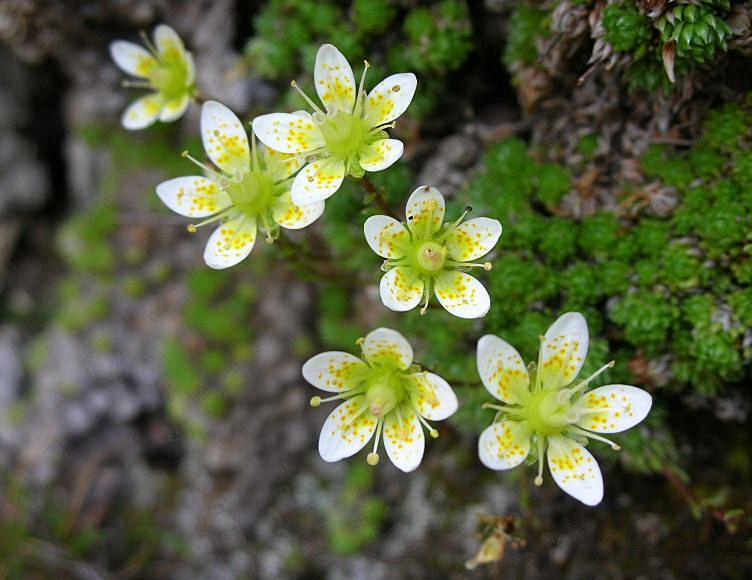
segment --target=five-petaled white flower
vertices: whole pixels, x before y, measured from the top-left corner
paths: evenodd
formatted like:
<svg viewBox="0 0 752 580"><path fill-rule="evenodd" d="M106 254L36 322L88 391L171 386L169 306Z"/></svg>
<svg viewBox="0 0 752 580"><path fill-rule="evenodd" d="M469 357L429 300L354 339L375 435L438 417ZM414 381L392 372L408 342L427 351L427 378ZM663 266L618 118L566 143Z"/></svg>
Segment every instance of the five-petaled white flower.
<svg viewBox="0 0 752 580"><path fill-rule="evenodd" d="M325 44L318 50L314 73L315 87L326 113L301 91L302 95L314 110L312 115L302 111L294 114L278 113L262 115L253 121L254 132L265 145L281 152L298 154L310 161L296 178L292 187L292 196L295 203L304 204L326 199L337 191L346 175L362 177L365 171L380 171L392 165L403 154L403 142L389 138L385 131L407 108L413 97L417 82L415 75L411 73L394 74L382 81L366 95L363 86L368 65L367 61L357 92L353 72L345 57L333 45Z"/></svg>
<svg viewBox="0 0 752 580"><path fill-rule="evenodd" d="M379 462L378 447L382 433L387 454L394 465L404 472L415 470L422 460L425 444L424 425L432 437L438 437L438 431L429 425L426 420L443 420L454 413L458 405L457 399L451 387L444 379L413 364L413 348L402 335L391 329L377 328L360 341L363 359L346 352L327 352L314 356L305 363L302 370L305 380L317 388L335 394L325 399L317 396L311 399L311 406L317 406L322 402L344 399L330 414L323 425L319 441L319 453L326 462L333 462L354 455L376 434L372 452L367 455L368 464L375 465Z"/></svg>
<svg viewBox="0 0 752 580"><path fill-rule="evenodd" d="M198 224L189 226L189 231L196 231L197 227L218 221L222 222L209 238L204 255L205 262L212 268L219 269L230 267L242 261L252 250L259 227L266 232L267 241L271 242L278 234L278 226L289 229L300 229L315 221L324 211L324 201L302 206L294 204L290 196L291 177L303 164L298 158L265 148L261 151L257 150L254 137L250 148L245 130L237 117L226 106L214 101L208 101L202 106L201 121L201 132L205 150L217 170L186 155L204 170L205 176L180 177L161 183L156 190L160 198L170 209L184 216L208 218Z"/></svg>
<svg viewBox="0 0 752 580"><path fill-rule="evenodd" d="M385 306L396 311L407 311L417 306L423 300L421 313L425 313L431 294L435 293L441 305L452 314L462 318L476 318L484 316L490 308L490 298L487 291L477 279L462 270L480 266L489 271L491 263L470 263L491 251L502 235L502 225L498 220L481 217L462 222L470 208L455 222L444 224L445 201L438 189L422 185L411 194L406 207L406 224L388 216L378 215L368 218L364 225L365 238L372 250L386 259L383 267L386 271L380 282L380 296Z"/></svg>
<svg viewBox="0 0 752 580"><path fill-rule="evenodd" d="M504 405L486 404L498 412L495 422L482 433L479 440L479 457L488 468L500 470L513 468L523 462L534 448L539 466L535 484L542 485L543 461L545 454L552 477L562 490L587 505L597 505L603 498L603 479L597 462L584 446L589 438L605 442L615 449L620 449L614 442L593 433L619 433L636 425L646 417L652 405L651 396L645 391L634 386L614 384L584 392L590 382L605 370L614 366L612 361L586 379L572 385L584 362L590 344L587 324L581 313L566 313L556 320L541 339L538 365L530 364L530 374L519 353L508 343L493 335L486 335L478 342L477 359L478 370L485 388Z"/></svg>
<svg viewBox="0 0 752 580"><path fill-rule="evenodd" d="M180 118L184 113L195 93L195 67L192 55L185 48L181 40L174 30L166 25L160 25L155 28L153 43L144 35L148 50L131 42L119 40L110 44L110 52L113 59L120 69L127 73L145 80L133 82L124 82L125 86L149 89L153 92L136 100L124 112L121 121L125 129L134 130L146 128L158 119L162 122L171 122Z"/></svg>

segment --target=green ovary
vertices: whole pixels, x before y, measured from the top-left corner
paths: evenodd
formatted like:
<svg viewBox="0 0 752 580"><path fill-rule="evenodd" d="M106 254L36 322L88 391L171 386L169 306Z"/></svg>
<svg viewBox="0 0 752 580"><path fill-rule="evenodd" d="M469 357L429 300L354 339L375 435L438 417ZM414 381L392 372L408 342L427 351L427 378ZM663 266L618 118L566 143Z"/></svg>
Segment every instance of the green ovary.
<svg viewBox="0 0 752 580"><path fill-rule="evenodd" d="M153 70L149 76L149 80L154 89L163 94L167 101L183 97L188 91L188 69L185 61L179 58L174 59L163 59L157 67Z"/></svg>
<svg viewBox="0 0 752 580"><path fill-rule="evenodd" d="M555 435L564 431L566 427L572 423L572 405L568 402L561 404L557 399L558 391L544 391L535 394L523 409L522 413L535 432L546 435Z"/></svg>
<svg viewBox="0 0 752 580"><path fill-rule="evenodd" d="M271 177L264 173L251 171L244 174L241 182L232 182L227 186L226 191L233 203L235 207L250 217L261 214L267 210L272 201L274 190L274 183Z"/></svg>
<svg viewBox="0 0 752 580"><path fill-rule="evenodd" d="M425 273L432 274L440 272L444 267L446 260L447 248L437 242L431 241L423 241L418 244L415 251L414 260L417 267Z"/></svg>
<svg viewBox="0 0 752 580"><path fill-rule="evenodd" d="M406 398L408 387L401 372L385 371L375 373L368 381L365 391L365 396L372 413L378 417L384 417L400 405Z"/></svg>
<svg viewBox="0 0 752 580"><path fill-rule="evenodd" d="M356 155L366 141L369 134L369 128L361 117L342 112L337 112L334 117L325 119L320 126L320 130L324 138L327 149L335 155L344 159L349 159Z"/></svg>

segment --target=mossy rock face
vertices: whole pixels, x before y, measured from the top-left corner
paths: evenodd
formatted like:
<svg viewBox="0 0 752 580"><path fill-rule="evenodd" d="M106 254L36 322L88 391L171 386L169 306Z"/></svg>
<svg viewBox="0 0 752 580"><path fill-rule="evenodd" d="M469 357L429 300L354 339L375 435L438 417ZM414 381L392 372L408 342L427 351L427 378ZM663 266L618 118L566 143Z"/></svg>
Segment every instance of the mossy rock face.
<svg viewBox="0 0 752 580"><path fill-rule="evenodd" d="M481 534L499 533L505 559L473 574L489 578L502 569L509 577L736 577L751 567L749 541L752 475L749 421L752 372L752 91L748 78L750 2L724 0L648 1L290 0L220 3L186 0L170 14L155 0L25 4L10 0L5 14L19 34L5 39L11 48L55 41L49 63L29 68L33 86L52 69L71 70L38 105L40 119L60 126L36 139L42 162L59 183L60 197L39 215L23 215L19 246L10 257L0 297L0 339L7 326L22 339L9 350L24 370L0 409L0 573L12 578L74 576L241 578L465 577L464 564L483 543L473 535L481 511ZM120 94L104 50L115 36L134 40L160 18L177 28L195 54L203 99L227 98L244 124L258 115L304 108L292 78L315 100L312 70L317 50L325 42L336 45L353 65L357 79L367 58L366 89L393 73L412 71L419 77L415 99L389 134L406 145L400 162L370 175L372 189L348 177L312 228L288 233L293 243L266 246L260 236L248 260L228 271L211 271L201 260L208 229L189 236L182 217L168 214L153 190L161 180L199 172L179 152L203 158L195 105L181 121L132 134L116 128ZM583 376L614 360L616 365L594 383L635 384L651 392L654 408L639 427L614 435L619 453L596 441L589 447L605 474L606 498L597 509L585 509L559 491L544 468L544 485L534 486L535 462L499 474L478 463L478 436L495 418L477 371L476 345L483 334L496 334L516 347L527 362L536 360L542 334L558 315L574 309L586 316L591 338ZM329 465L318 456L317 437L331 408L310 409L312 390L301 377L301 361L324 350L356 352L358 339L377 326L394 327L411 340L418 364L448 380L460 400L459 411L436 427L418 471L402 475L383 458L373 469L363 453ZM392 313L378 300L382 261L364 242L363 223L381 212L373 188L400 218L411 190L440 179L448 216L491 217L503 222L503 237L490 256L492 271L473 270L491 295L491 311L481 320L461 320L434 304L425 312Z"/></svg>

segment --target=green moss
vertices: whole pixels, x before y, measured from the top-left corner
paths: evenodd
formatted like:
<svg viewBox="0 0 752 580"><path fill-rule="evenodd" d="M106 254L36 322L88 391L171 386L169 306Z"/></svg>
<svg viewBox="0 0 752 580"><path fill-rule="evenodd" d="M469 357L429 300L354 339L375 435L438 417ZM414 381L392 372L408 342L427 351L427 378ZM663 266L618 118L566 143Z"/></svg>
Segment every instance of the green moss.
<svg viewBox="0 0 752 580"><path fill-rule="evenodd" d="M467 4L461 0L444 0L431 7L418 7L409 12L404 22L403 27L407 40L403 55L416 71L427 73L432 72L443 73L457 69L464 61L472 48L471 36L472 31Z"/></svg>
<svg viewBox="0 0 752 580"><path fill-rule="evenodd" d="M652 39L654 34L651 25L650 19L641 12L634 4L624 2L607 5L603 12L603 25L606 30L605 38L614 48L618 52L632 52L635 59L641 59L647 52L649 43Z"/></svg>
<svg viewBox="0 0 752 580"><path fill-rule="evenodd" d="M384 0L354 0L352 5L353 19L355 24L363 33L370 34L380 34L385 32L392 23L396 15L396 8L391 3Z"/></svg>
<svg viewBox="0 0 752 580"><path fill-rule="evenodd" d="M548 11L521 4L515 7L510 17L507 33L507 43L504 50L503 61L507 68L512 72L520 64L532 64L538 59L538 51L536 45L537 39L545 34L548 29L547 19Z"/></svg>
<svg viewBox="0 0 752 580"><path fill-rule="evenodd" d="M683 4L672 7L656 21L656 26L660 32L662 43L675 43L677 58L683 58L698 63L705 63L713 59L718 51L726 51L728 47L728 39L732 33L731 28L718 11L710 6L691 4Z"/></svg>
<svg viewBox="0 0 752 580"><path fill-rule="evenodd" d="M193 359L191 355L180 341L176 339L167 339L162 346L162 356L163 366L166 378L171 387L184 394L190 394L194 393L198 390L202 383L200 374L194 366Z"/></svg>
<svg viewBox="0 0 752 580"><path fill-rule="evenodd" d="M373 484L373 469L362 463L354 462L349 466L348 473L341 491L337 496L337 501L333 509L326 512L325 517L328 539L333 552L340 555L345 556L359 552L365 545L377 539L382 525L388 513L388 506L383 500L370 494Z"/></svg>

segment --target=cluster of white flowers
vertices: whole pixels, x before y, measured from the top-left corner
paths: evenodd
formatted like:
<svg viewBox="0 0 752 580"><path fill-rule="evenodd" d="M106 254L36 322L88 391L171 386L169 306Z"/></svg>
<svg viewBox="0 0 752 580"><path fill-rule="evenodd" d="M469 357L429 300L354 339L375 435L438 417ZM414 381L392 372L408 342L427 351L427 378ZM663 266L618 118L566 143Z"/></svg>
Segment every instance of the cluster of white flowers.
<svg viewBox="0 0 752 580"><path fill-rule="evenodd" d="M203 252L206 265L220 269L236 265L250 254L260 230L269 243L278 237L280 228L301 229L322 216L326 199L337 191L347 175L357 178L390 167L403 155L404 145L385 132L410 105L418 83L413 73L393 74L366 93L364 87L368 61L357 88L351 65L335 47L325 43L317 53L313 79L321 107L293 83L313 111L264 114L253 120L250 140L239 118L216 100L202 103L201 136L209 164L185 155L201 169L201 174L171 179L156 186L158 197L173 211L201 222L189 225L190 232L205 224L218 223ZM536 484L541 485L545 456L554 481L569 495L591 506L602 501L603 483L599 466L584 446L589 438L617 445L595 433L618 433L644 420L652 405L649 393L629 385L609 385L586 392L589 383L612 363L585 380L572 384L586 359L589 338L586 321L580 313L566 313L553 324L542 339L538 363L526 367L517 350L493 334L480 338L477 350L478 373L485 388L503 404L486 404L498 412L494 421L480 436L478 451L481 462L491 469L511 469L529 458L539 462ZM312 397L311 406L334 400L343 401L328 415L321 432L318 449L324 461L336 461L353 455L375 440L366 461L376 466L381 437L389 459L405 473L418 468L425 448L424 427L433 438L440 433L427 422L446 419L458 409L457 397L447 381L413 363L413 348L399 332L380 327L361 339L362 359L346 352L324 352L305 362L302 376L314 387L333 394L327 398ZM444 222L445 201L439 190L427 185L418 187L407 200L404 223L386 215L374 215L364 222L364 237L373 251L385 259L380 286L381 301L392 311L404 312L422 304L421 313L426 311L432 294L449 313L461 318L483 318L491 307L488 291L467 269L491 270L491 262L474 262L491 252L502 235L502 224L485 216L464 221L470 207L454 222ZM158 120L169 123L181 117L196 94L196 75L192 56L172 29L162 24L155 29L153 42L144 37L148 49L121 40L111 44L111 56L121 69L139 79L125 84L152 91L126 108L121 122L127 130L143 129Z"/></svg>

